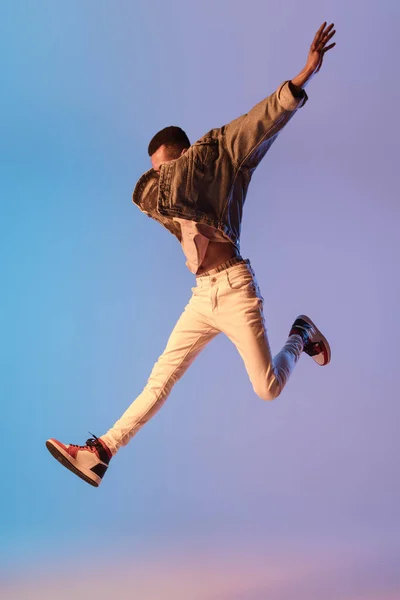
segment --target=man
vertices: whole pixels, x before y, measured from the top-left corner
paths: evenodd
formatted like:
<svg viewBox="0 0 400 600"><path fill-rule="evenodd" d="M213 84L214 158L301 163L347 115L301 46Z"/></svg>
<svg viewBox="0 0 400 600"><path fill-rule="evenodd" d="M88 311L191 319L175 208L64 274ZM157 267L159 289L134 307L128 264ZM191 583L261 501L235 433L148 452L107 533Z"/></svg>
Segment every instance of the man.
<svg viewBox="0 0 400 600"><path fill-rule="evenodd" d="M221 128L212 130L192 146L184 132L179 127L168 127L154 136L149 146L152 168L139 179L133 194L133 201L144 213L158 221L177 237L186 256L188 268L196 275L196 286L189 302L171 334L164 352L155 365L143 391L110 430L103 436L90 438L84 446L64 444L52 438L45 443L56 459L88 483L96 487L100 484L111 459L158 410L167 398L173 386L181 377L202 349L220 332L225 333L238 348L257 396L270 401L281 393L302 352L308 353L320 366L330 362L330 348L326 339L311 320L303 315L295 320L283 349L272 359L263 316L263 303L253 271L248 260L243 260L238 250L243 206L252 174L284 126L307 100L304 88L321 67L325 53L336 45L329 43L335 33L333 26L324 23L315 35L304 69L293 79L281 85L277 91L254 107L250 112Z"/></svg>

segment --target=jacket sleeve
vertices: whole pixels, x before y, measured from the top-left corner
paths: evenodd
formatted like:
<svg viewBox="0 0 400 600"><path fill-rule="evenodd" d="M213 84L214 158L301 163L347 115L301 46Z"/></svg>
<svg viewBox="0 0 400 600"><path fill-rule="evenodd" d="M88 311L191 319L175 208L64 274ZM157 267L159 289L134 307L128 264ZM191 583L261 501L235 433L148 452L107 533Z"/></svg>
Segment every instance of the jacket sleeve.
<svg viewBox="0 0 400 600"><path fill-rule="evenodd" d="M258 104L247 113L221 128L220 132L225 148L229 154L232 161L238 168L246 167L250 169L255 169L279 134L298 109L304 105L308 98L303 89L299 95L294 95L294 91L287 80L278 90Z"/></svg>

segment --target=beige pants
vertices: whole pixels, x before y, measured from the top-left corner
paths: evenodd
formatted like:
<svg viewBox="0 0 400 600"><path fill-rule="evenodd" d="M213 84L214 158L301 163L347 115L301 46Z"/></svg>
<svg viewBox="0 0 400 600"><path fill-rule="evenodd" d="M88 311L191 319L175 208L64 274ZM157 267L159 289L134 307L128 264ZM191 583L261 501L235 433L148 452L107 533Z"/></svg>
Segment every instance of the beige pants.
<svg viewBox="0 0 400 600"><path fill-rule="evenodd" d="M264 400L272 400L280 394L303 350L303 343L299 335L291 335L280 352L272 359L263 316L263 302L254 273L248 261L243 261L222 271L206 276L198 277L190 300L174 329L163 353L155 364L145 388L111 429L102 438L114 455L122 445L126 445L139 430L161 407L170 393L174 385L182 376L202 349L220 332L226 334L239 351L256 394Z"/></svg>

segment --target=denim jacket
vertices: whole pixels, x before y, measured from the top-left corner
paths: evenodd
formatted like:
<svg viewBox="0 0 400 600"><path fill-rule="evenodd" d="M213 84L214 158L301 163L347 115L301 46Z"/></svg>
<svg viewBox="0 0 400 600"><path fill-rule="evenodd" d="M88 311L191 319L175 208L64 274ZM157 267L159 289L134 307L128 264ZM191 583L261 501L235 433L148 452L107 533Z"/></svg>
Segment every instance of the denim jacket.
<svg viewBox="0 0 400 600"><path fill-rule="evenodd" d="M181 241L181 226L172 219L181 218L212 226L217 229L239 248L239 241L243 208L249 184L254 171L281 131L298 109L306 103L307 97L304 90L299 98L294 95L289 82L284 82L276 92L262 101L247 113L221 128L213 129L194 144L178 159L162 164L159 172L151 169L142 176L137 183L133 193L133 202L145 213L162 224Z"/></svg>

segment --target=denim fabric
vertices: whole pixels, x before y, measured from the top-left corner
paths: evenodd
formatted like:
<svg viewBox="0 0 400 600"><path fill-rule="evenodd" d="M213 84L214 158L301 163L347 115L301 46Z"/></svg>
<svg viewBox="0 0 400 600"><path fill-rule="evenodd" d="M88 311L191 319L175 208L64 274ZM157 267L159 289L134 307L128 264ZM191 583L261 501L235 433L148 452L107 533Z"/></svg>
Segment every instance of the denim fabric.
<svg viewBox="0 0 400 600"><path fill-rule="evenodd" d="M276 92L258 104L246 114L220 128L213 129L193 145L179 159L163 164L158 172L151 169L140 178L133 193L133 202L146 214L159 222L182 242L181 228L178 222L174 222L173 218L181 218L211 226L217 229L239 248L240 231L244 204L249 184L254 171L281 131L295 113L308 99L304 91L300 96L294 95L289 82L284 82Z"/></svg>

